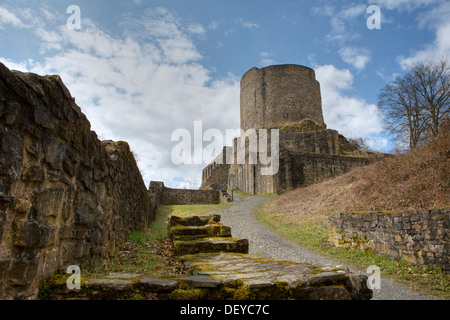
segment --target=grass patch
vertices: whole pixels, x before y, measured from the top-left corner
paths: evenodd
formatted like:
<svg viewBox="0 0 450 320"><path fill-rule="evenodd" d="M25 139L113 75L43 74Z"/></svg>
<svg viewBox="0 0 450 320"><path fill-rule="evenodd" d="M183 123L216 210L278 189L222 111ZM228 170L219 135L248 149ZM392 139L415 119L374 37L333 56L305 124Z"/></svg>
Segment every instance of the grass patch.
<svg viewBox="0 0 450 320"><path fill-rule="evenodd" d="M132 232L129 237L129 240L134 243L141 244L145 243L147 240L147 236L143 234L140 232Z"/></svg>
<svg viewBox="0 0 450 320"><path fill-rule="evenodd" d="M265 203L254 209L255 217L277 233L289 240L297 244L305 247L319 254L333 258L340 261L345 264L350 265L362 270L366 270L371 265L377 265L381 270L381 276L385 277L439 299L450 300L450 275L444 273L439 267L431 266L416 265L400 260L396 260L366 252L344 248L337 248L328 244L328 227L327 223L320 219L313 220L303 219L300 221L284 221L284 214L277 212L271 212L266 209L271 208L269 203Z"/></svg>
<svg viewBox="0 0 450 320"><path fill-rule="evenodd" d="M185 274L189 272L177 259L172 242L167 234L167 226L168 220L171 215L175 215L183 217L194 215L205 215L215 209L220 208L224 208L231 205L231 203L216 205L164 205L159 207L157 211L155 219L146 230L132 232L129 236L128 240L122 243L118 244L115 252L113 256L106 260L99 266L90 268L86 271L89 273L138 273L150 277L157 277L163 275L172 275Z"/></svg>
<svg viewBox="0 0 450 320"><path fill-rule="evenodd" d="M196 215L206 215L216 209L223 209L228 207L232 205L232 202L228 203L205 205L161 205L158 209L157 216L157 220L166 220L172 215L182 217L186 217Z"/></svg>

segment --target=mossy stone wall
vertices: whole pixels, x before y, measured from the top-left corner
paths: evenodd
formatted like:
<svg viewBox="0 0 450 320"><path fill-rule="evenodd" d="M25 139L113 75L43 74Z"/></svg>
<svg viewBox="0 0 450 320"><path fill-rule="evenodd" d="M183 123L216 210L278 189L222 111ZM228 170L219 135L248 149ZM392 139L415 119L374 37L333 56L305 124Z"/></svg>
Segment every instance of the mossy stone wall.
<svg viewBox="0 0 450 320"><path fill-rule="evenodd" d="M95 132L90 130L90 124L59 76L42 76L10 70L0 63L0 299L33 299L38 295L38 283L61 269L65 270L70 265L84 266L99 263L114 252L116 242L127 239L129 232L142 229L154 218L155 209L129 146L127 142L100 141Z"/></svg>
<svg viewBox="0 0 450 320"><path fill-rule="evenodd" d="M450 272L449 247L450 219L449 221L450 208L429 210L414 210L398 212L376 212L340 213L329 216L329 221L331 228L329 241L337 247L349 247L363 250L367 250L396 259L400 259L417 264L436 265L441 267L445 272Z"/></svg>

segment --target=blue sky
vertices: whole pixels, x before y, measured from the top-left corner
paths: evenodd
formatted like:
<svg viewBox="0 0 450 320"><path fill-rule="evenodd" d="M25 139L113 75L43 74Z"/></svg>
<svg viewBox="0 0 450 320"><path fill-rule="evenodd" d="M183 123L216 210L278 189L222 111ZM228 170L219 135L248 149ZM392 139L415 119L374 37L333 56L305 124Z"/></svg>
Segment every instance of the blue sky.
<svg viewBox="0 0 450 320"><path fill-rule="evenodd" d="M170 140L173 131L182 127L193 132L194 121L203 121L203 129L216 128L225 134L226 129L239 129L239 80L249 68L278 64L300 64L314 68L321 87L324 118L328 128L337 130L348 138L365 138L374 150L389 151L393 146L388 136L383 133L382 120L376 111L377 95L382 87L405 72L405 66L424 60L450 57L450 2L441 0L301 1L234 0L222 1L193 0L135 1L49 1L3 0L0 4L0 61L11 69L46 74L59 74L101 139L126 140L139 157L139 166L146 182L159 180L172 187L193 187L200 186L202 165L174 165L171 160L171 150L178 143ZM370 15L366 9L371 5L377 5L381 11L381 29L368 30L366 22ZM66 11L71 4L80 7L81 30L67 28L67 21L71 14Z"/></svg>

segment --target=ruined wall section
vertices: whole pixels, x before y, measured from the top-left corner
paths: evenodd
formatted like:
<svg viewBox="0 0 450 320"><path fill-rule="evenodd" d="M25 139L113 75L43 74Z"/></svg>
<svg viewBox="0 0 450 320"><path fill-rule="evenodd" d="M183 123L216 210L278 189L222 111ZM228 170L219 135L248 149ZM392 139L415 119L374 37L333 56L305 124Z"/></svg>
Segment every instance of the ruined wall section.
<svg viewBox="0 0 450 320"><path fill-rule="evenodd" d="M279 161L278 172L274 175L261 175L262 169L271 165L263 165L258 160L256 164L249 163L249 149L245 150L246 158L244 164L237 164L236 159L237 139L234 140L234 164L230 165L228 181L229 186L251 194L280 193L284 191L321 182L347 172L353 168L367 165L383 157L383 154L359 150L348 142L344 137L334 130L303 131L304 127L289 126L279 129ZM270 146L270 130L268 136Z"/></svg>
<svg viewBox="0 0 450 320"><path fill-rule="evenodd" d="M224 147L222 153L215 158L211 163L202 170L202 181L201 190L207 190L212 189L214 190L225 189L228 181L228 174L230 166L226 158L227 150L232 149L231 147Z"/></svg>
<svg viewBox="0 0 450 320"><path fill-rule="evenodd" d="M305 119L310 119L314 121L325 129L325 124L323 118L321 101L320 86L316 80L314 70L307 67L296 65L276 65L259 69L254 67L244 74L241 80L240 107L241 129L246 130L250 128L257 129L264 128L268 129L297 123Z"/></svg>
<svg viewBox="0 0 450 320"><path fill-rule="evenodd" d="M75 102L59 76L42 76L9 70L0 62L0 299L28 299L37 297L39 281L72 264L80 266L82 271L87 266L100 263L114 252L117 242L127 239L130 232L141 229L154 218L155 211L150 197L129 146L126 142L100 141L95 132L90 130L90 123Z"/></svg>
<svg viewBox="0 0 450 320"><path fill-rule="evenodd" d="M219 191L215 190L205 190L185 189L181 189L171 188L165 187L163 182L156 181L152 181L149 186L149 190L158 205L193 205L216 204L221 204L221 195Z"/></svg>

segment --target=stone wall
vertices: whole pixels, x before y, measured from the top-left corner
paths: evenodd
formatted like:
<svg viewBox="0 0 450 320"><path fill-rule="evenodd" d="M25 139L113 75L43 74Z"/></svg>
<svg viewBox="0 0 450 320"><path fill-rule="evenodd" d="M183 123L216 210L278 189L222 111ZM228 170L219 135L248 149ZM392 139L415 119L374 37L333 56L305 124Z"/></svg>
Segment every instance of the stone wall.
<svg viewBox="0 0 450 320"><path fill-rule="evenodd" d="M237 138L233 142L233 163L219 164L215 160L204 169L202 179L202 188L206 188L214 183L221 184L227 183L229 188L235 188L251 194L264 193L277 193L319 182L346 172L355 167L366 165L385 156L378 153L359 150L335 130L326 129L322 113L320 85L315 79L315 71L307 67L296 65L276 65L260 69L252 68L244 74L241 80L240 109L241 129L245 131L247 136L252 136L255 129L257 136L260 129L267 129L269 138L272 129L279 130L279 170L273 175L264 175L261 169L270 167L258 161L251 164L249 150L245 150L246 161L237 161ZM225 151L217 158L224 159Z"/></svg>
<svg viewBox="0 0 450 320"><path fill-rule="evenodd" d="M233 148L229 147L224 147L222 153L215 158L209 165L202 170L202 182L201 189L204 190L212 189L217 190L225 188L225 190L228 180L228 175L230 164L227 164L226 158L227 150Z"/></svg>
<svg viewBox="0 0 450 320"><path fill-rule="evenodd" d="M95 132L90 130L90 123L77 105L59 76L41 76L9 70L0 62L0 299L31 299L36 297L40 281L71 265L77 265L82 268L99 263L114 252L116 243L128 238L130 232L141 229L154 218L155 209L128 144L124 142L100 141Z"/></svg>
<svg viewBox="0 0 450 320"><path fill-rule="evenodd" d="M230 188L235 188L251 194L277 193L321 182L347 172L353 168L367 165L382 158L386 155L374 152L359 150L348 142L347 139L334 130L326 129L318 130L312 121L308 120L295 126L287 126L279 128L279 168L275 175L261 175L261 169L268 166L260 163L250 164L248 160L249 156L249 149L245 149L246 159L246 164L234 164L230 165L228 181ZM235 138L233 150L235 160L237 157L236 151L238 143ZM270 146L270 130L268 136Z"/></svg>
<svg viewBox="0 0 450 320"><path fill-rule="evenodd" d="M183 189L179 189L169 188L165 187L163 182L152 181L149 188L150 192L155 200L157 204L166 205L192 205L215 204L221 204L221 196L219 191L215 190L203 190Z"/></svg>
<svg viewBox="0 0 450 320"><path fill-rule="evenodd" d="M330 240L332 244L339 247L349 247L364 250L371 250L376 253L396 259L400 259L417 264L438 265L446 272L450 272L449 247L450 219L450 208L430 210L416 210L390 213L376 212L354 213L340 213L329 216L329 222L331 227Z"/></svg>

